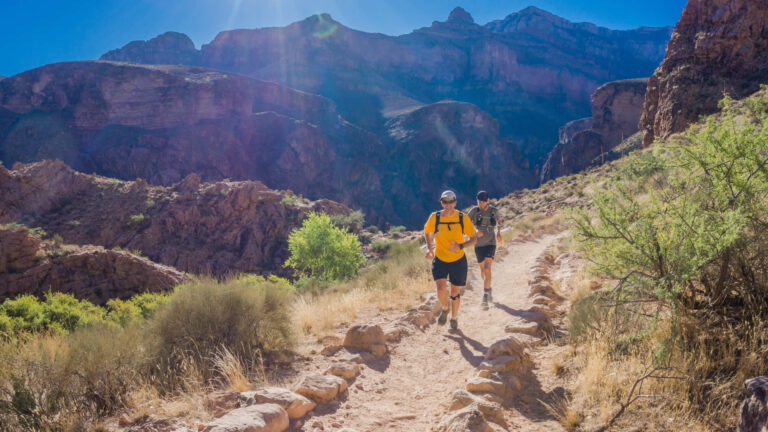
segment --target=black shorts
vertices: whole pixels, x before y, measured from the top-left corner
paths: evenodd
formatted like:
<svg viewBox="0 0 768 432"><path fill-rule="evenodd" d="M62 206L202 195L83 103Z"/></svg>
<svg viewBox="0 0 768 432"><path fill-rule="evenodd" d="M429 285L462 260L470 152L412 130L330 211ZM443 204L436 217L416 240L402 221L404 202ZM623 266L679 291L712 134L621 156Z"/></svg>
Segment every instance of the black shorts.
<svg viewBox="0 0 768 432"><path fill-rule="evenodd" d="M448 279L452 285L458 286L462 286L466 285L468 263L467 262L466 255L459 260L452 262L446 262L442 261L435 257L432 262L432 275L435 280L444 279Z"/></svg>
<svg viewBox="0 0 768 432"><path fill-rule="evenodd" d="M483 262L487 258L493 259L495 255L496 245L488 245L486 246L482 246L474 248L478 263Z"/></svg>

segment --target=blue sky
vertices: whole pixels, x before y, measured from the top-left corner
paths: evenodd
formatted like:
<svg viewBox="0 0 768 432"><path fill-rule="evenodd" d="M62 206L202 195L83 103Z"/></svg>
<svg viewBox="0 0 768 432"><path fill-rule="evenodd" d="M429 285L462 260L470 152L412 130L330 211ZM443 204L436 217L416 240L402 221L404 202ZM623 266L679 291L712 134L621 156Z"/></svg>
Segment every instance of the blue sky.
<svg viewBox="0 0 768 432"><path fill-rule="evenodd" d="M0 7L0 75L8 76L46 64L62 61L95 59L105 52L120 47L133 40L145 40L170 30L184 33L190 36L198 48L212 40L219 31L237 28L253 28L285 25L316 13L326 12L345 25L359 30L395 35L407 33L414 29L430 25L434 21L444 21L454 7L461 6L472 14L477 23L484 24L532 5L575 22L584 21L615 29L671 25L676 23L687 0L495 0L477 1L455 0L90 0L86 1L38 0L5 0Z"/></svg>

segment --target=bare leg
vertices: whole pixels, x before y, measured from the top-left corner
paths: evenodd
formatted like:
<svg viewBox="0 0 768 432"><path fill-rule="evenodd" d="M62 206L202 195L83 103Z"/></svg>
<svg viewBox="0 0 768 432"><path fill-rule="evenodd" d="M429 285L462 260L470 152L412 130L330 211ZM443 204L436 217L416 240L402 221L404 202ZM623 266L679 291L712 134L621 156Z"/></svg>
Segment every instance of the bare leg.
<svg viewBox="0 0 768 432"><path fill-rule="evenodd" d="M447 283L446 279L439 279L435 281L436 283L437 292L438 300L442 308L444 309L448 307L448 300L446 288L446 283Z"/></svg>
<svg viewBox="0 0 768 432"><path fill-rule="evenodd" d="M458 315L460 303L460 298L455 299L457 300L452 300L452 305L451 303L452 309L452 319L456 319ZM460 290L462 287L451 284L451 297L455 297L459 294Z"/></svg>
<svg viewBox="0 0 768 432"><path fill-rule="evenodd" d="M491 286L491 267L493 262L493 258L485 258L481 265L482 272L484 276L483 278L484 282L484 289L488 290Z"/></svg>

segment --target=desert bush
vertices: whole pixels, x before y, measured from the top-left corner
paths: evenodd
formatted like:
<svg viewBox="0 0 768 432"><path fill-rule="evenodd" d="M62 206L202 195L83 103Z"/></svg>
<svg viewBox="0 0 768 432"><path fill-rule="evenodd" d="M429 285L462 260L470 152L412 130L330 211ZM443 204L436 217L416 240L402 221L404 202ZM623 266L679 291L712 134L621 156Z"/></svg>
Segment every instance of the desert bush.
<svg viewBox="0 0 768 432"><path fill-rule="evenodd" d="M68 335L37 334L20 343L7 343L0 345L0 422L5 430L68 430L91 419L113 412L123 406L130 391L138 385L146 360L141 348L142 334L136 329L122 329L101 323L74 331Z"/></svg>
<svg viewBox="0 0 768 432"><path fill-rule="evenodd" d="M721 103L722 113L689 130L684 138L658 146L655 151L634 156L618 167L611 182L592 196L594 211L577 211L573 217L582 252L595 264L594 270L616 281L615 287L600 294L609 312L600 315L611 320L611 330L616 335L613 350L621 351L623 346L658 335L654 330L660 319L670 320L670 330L649 346L654 364L672 366L686 375L676 389L696 411L705 415L719 428L731 428L732 415L744 378L764 372L768 366L765 356L754 356L750 351L764 345L768 319L768 211L765 198L768 194L768 106L763 95L738 105L726 97Z"/></svg>
<svg viewBox="0 0 768 432"><path fill-rule="evenodd" d="M28 294L5 300L0 307L0 331L8 337L14 337L27 333L45 331L57 333L65 333L70 332L82 326L103 321L105 316L105 310L87 301L79 301L69 294L48 292L45 297L45 301L40 301L37 297Z"/></svg>
<svg viewBox="0 0 768 432"><path fill-rule="evenodd" d="M365 261L359 240L355 235L333 225L328 215L311 212L303 222L302 227L292 232L289 237L289 248L291 255L285 265L294 268L302 276L332 281L349 279L357 274Z"/></svg>
<svg viewBox="0 0 768 432"><path fill-rule="evenodd" d="M289 312L289 307L294 295L293 289L285 281L267 280L259 276L243 276L221 282L206 278L184 284L178 287L149 323L149 332L157 339L152 349L159 362L157 366L161 375L178 375L178 366L188 362L200 372L206 381L213 380L214 358L224 348L248 366L257 366L262 354L274 360L292 347L293 338Z"/></svg>
<svg viewBox="0 0 768 432"><path fill-rule="evenodd" d="M399 226L393 226L389 229L388 233L393 234L397 234L402 233L406 231L406 227L401 225L397 225Z"/></svg>
<svg viewBox="0 0 768 432"><path fill-rule="evenodd" d="M336 226L343 229L346 229L352 232L358 232L362 229L364 222L364 213L359 210L354 210L349 215L335 214L330 216L331 222Z"/></svg>

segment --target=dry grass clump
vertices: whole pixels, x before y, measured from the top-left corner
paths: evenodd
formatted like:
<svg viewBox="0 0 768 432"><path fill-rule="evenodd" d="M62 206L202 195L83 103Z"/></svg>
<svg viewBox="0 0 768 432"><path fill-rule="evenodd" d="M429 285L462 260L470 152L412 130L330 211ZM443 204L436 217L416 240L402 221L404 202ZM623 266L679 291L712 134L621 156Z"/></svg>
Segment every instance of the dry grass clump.
<svg viewBox="0 0 768 432"><path fill-rule="evenodd" d="M385 259L366 269L356 279L330 287L321 295L304 294L293 303L294 326L301 333L321 337L332 334L339 325L354 321L359 312L368 308L375 311L410 308L419 295L432 289L429 276L429 262L425 260L416 242L392 243L388 250Z"/></svg>

